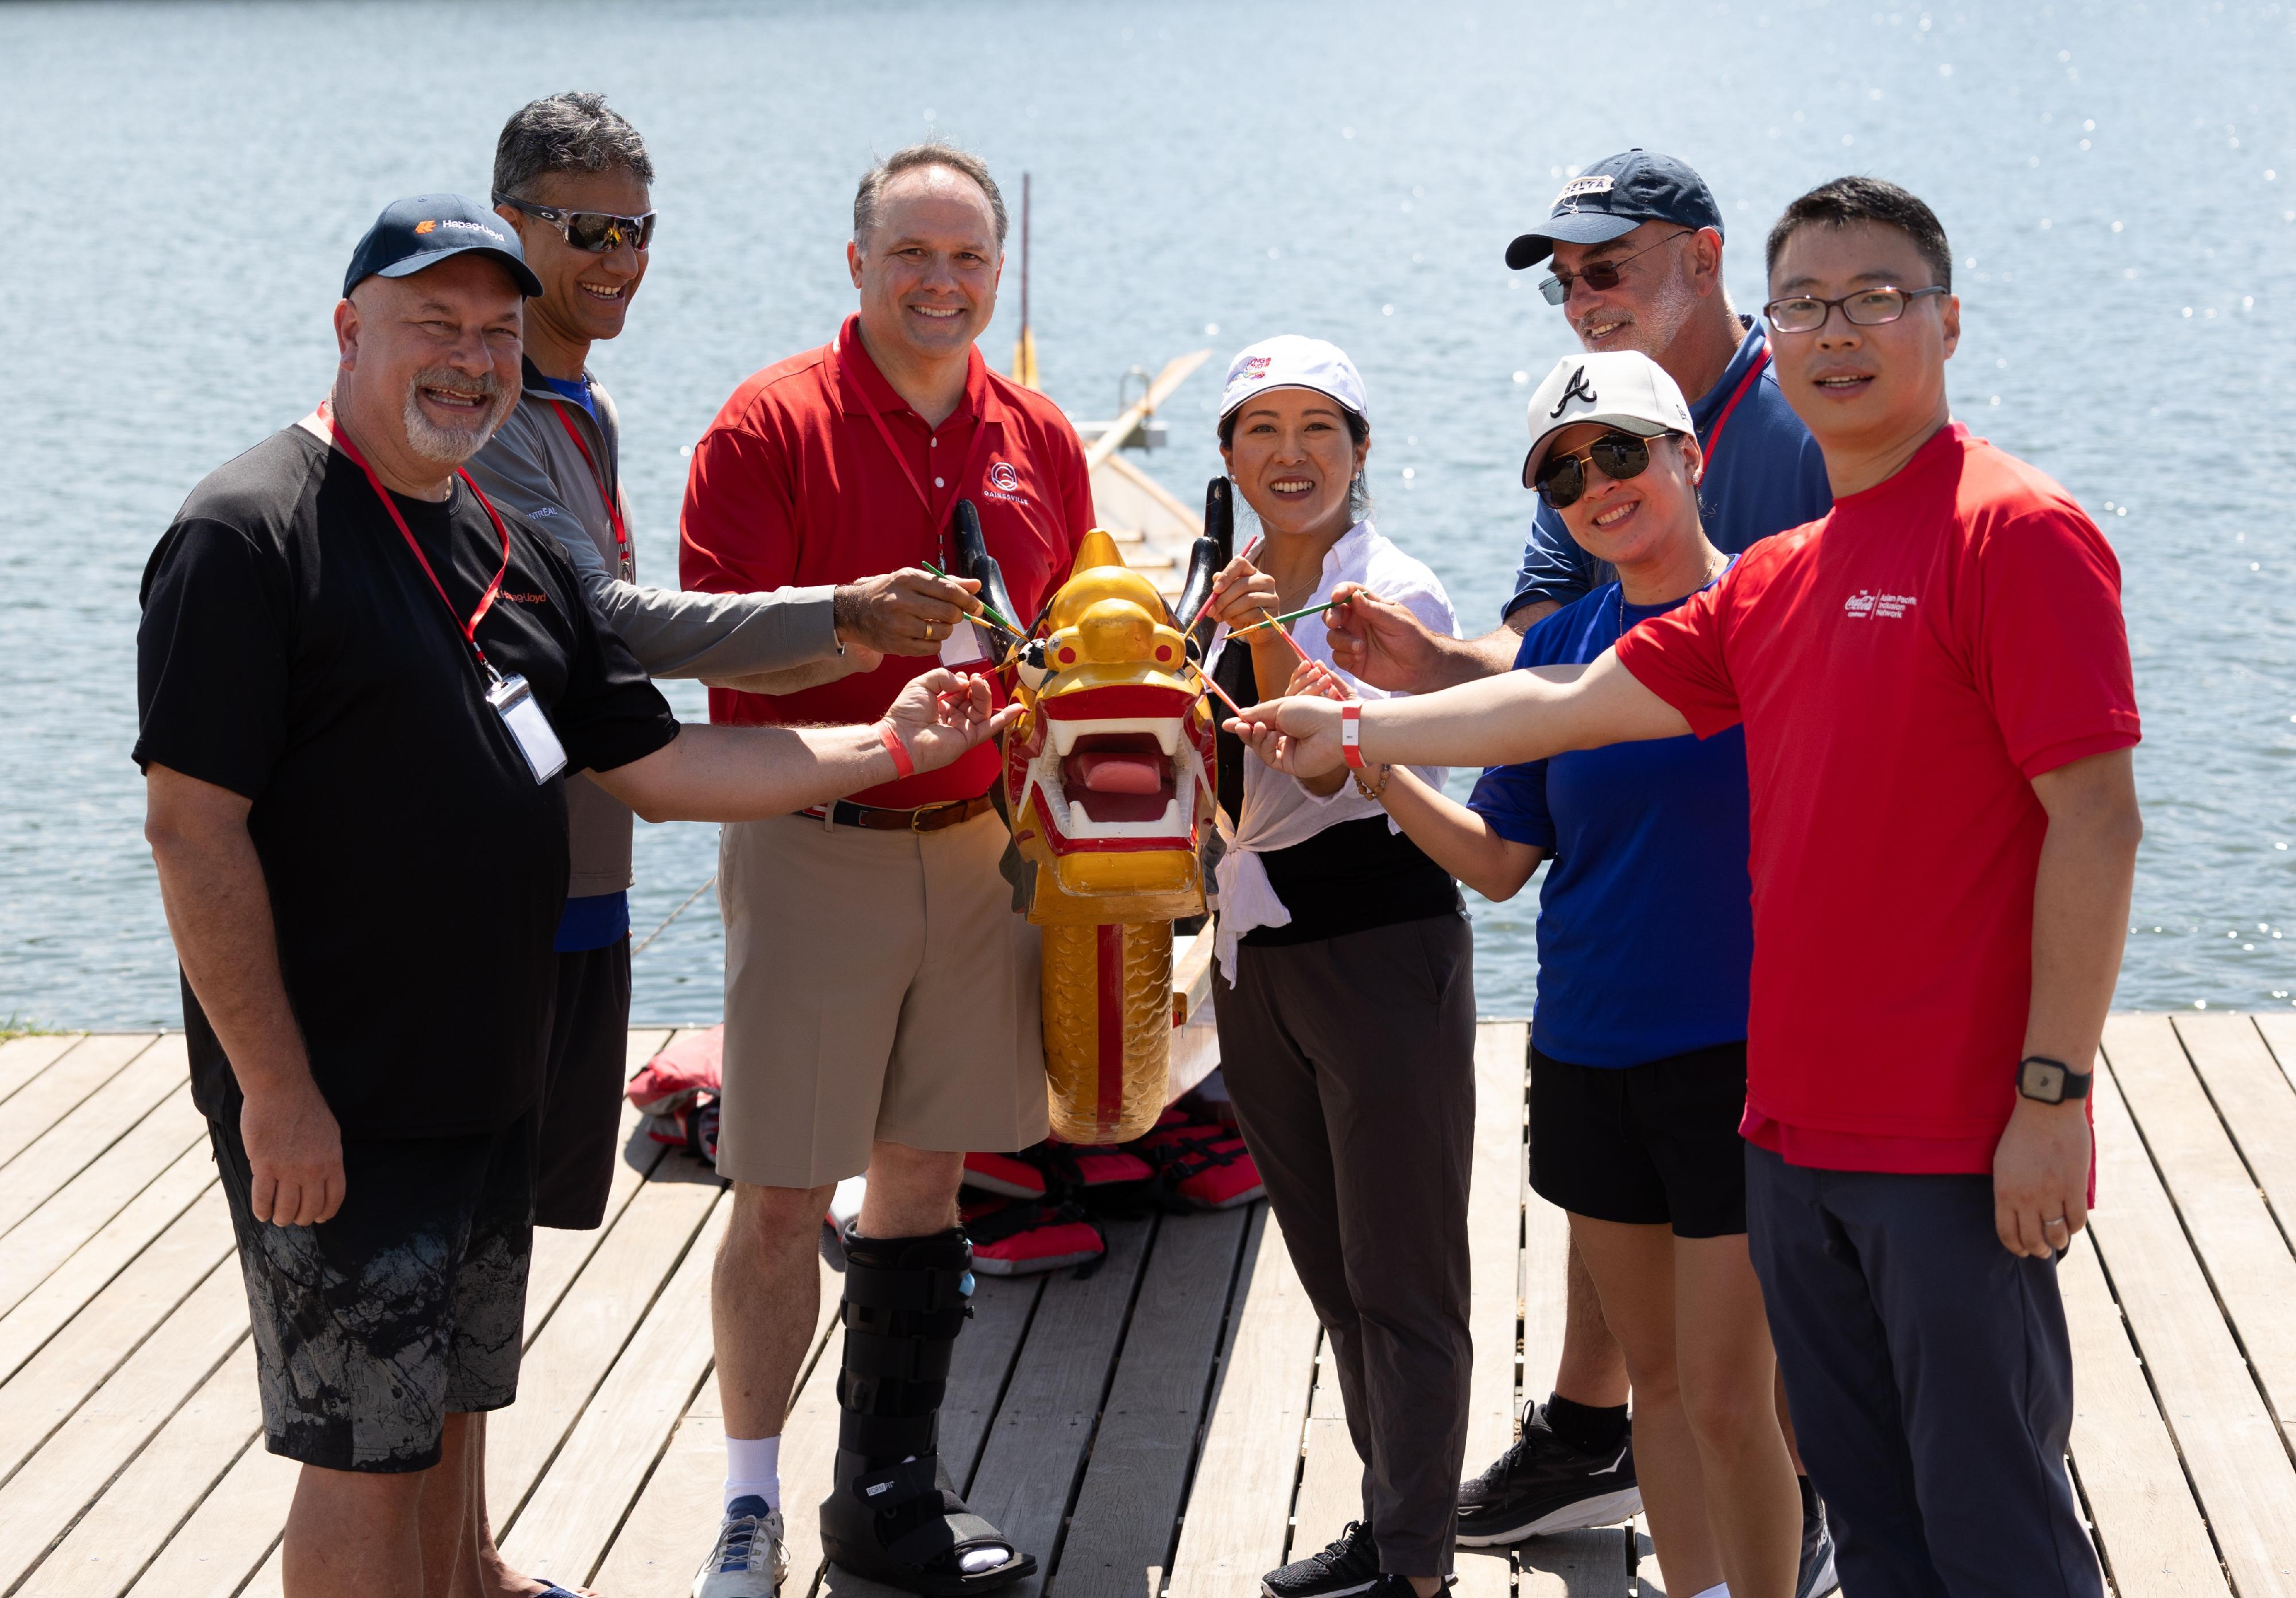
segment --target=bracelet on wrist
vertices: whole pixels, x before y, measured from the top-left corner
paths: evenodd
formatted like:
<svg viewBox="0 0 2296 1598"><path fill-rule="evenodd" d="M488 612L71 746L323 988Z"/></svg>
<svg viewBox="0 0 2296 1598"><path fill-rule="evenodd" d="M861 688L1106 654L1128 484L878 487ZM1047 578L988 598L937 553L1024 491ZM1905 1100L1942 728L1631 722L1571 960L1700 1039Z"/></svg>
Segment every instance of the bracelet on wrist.
<svg viewBox="0 0 2296 1598"><path fill-rule="evenodd" d="M1377 766L1378 778L1375 785L1365 783L1363 770L1351 771L1349 774L1359 794L1367 799L1379 800L1385 791L1391 778L1393 768L1392 763L1382 763Z"/></svg>
<svg viewBox="0 0 2296 1598"><path fill-rule="evenodd" d="M906 779L915 774L914 759L890 721L881 721L874 725L877 735L893 760L898 778Z"/></svg>

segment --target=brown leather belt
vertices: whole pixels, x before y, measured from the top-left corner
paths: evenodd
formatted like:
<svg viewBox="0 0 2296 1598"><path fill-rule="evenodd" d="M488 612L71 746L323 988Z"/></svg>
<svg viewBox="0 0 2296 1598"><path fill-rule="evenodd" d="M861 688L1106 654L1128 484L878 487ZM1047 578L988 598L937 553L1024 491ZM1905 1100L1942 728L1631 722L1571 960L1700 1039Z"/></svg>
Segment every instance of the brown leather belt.
<svg viewBox="0 0 2296 1598"><path fill-rule="evenodd" d="M932 832L968 821L992 808L992 797L985 792L969 799L938 802L913 807L886 807L865 806L839 799L830 807L811 807L800 814L833 824L869 830Z"/></svg>

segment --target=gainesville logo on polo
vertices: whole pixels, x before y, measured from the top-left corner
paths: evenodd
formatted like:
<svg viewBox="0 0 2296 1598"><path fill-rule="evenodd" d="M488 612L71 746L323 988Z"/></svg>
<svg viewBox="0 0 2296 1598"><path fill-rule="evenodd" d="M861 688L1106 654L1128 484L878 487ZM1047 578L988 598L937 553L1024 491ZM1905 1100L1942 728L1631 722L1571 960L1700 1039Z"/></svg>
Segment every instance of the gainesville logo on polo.
<svg viewBox="0 0 2296 1598"><path fill-rule="evenodd" d="M1004 460L996 460L990 463L986 473L987 495L988 498L1022 504L1028 504L1018 471L1013 464Z"/></svg>
<svg viewBox="0 0 2296 1598"><path fill-rule="evenodd" d="M1863 619L1874 617L1883 619L1902 619L1915 607L1917 596L1910 594L1895 594L1862 589L1845 600L1845 614L1851 619Z"/></svg>

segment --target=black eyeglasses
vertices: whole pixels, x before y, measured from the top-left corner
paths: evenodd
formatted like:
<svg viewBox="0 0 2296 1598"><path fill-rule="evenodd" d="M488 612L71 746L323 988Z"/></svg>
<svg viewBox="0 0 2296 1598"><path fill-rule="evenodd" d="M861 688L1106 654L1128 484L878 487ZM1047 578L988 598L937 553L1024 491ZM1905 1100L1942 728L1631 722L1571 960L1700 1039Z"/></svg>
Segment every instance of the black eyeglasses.
<svg viewBox="0 0 2296 1598"><path fill-rule="evenodd" d="M1586 463L1590 462L1613 481L1623 481L1642 474L1650 465L1651 453L1647 438L1612 430L1594 440L1585 449L1566 455L1551 453L1540 463L1534 487L1545 504L1558 511L1578 501L1587 485Z"/></svg>
<svg viewBox="0 0 2296 1598"><path fill-rule="evenodd" d="M1595 291L1608 291L1620 284L1621 266L1673 240L1694 235L1698 229L1683 229L1622 258L1591 263L1575 274L1557 268L1538 285L1548 304L1561 306L1566 302L1574 285L1581 281Z"/></svg>
<svg viewBox="0 0 2296 1598"><path fill-rule="evenodd" d="M604 254L627 243L642 252L649 248L654 231L657 213L650 211L637 217L602 212L572 210L537 204L498 193L493 197L495 204L505 204L557 228L571 247L588 252Z"/></svg>
<svg viewBox="0 0 2296 1598"><path fill-rule="evenodd" d="M1901 318L1914 299L1949 291L1942 286L1931 286L1910 291L1886 285L1830 299L1808 296L1787 297L1769 302L1762 308L1774 334L1799 334L1816 332L1824 326L1834 307L1840 307L1847 323L1856 326L1885 325Z"/></svg>

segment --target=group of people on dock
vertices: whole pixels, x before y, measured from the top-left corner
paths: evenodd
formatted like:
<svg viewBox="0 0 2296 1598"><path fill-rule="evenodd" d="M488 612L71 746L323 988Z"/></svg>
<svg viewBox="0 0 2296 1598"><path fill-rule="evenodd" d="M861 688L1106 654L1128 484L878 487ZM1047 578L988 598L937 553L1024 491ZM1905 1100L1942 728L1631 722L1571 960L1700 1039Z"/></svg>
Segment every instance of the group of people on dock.
<svg viewBox="0 0 2296 1598"><path fill-rule="evenodd" d="M1216 1012L1225 1077L1287 1249L1324 1330L1364 1478L1364 1515L1337 1543L1265 1576L1266 1598L1433 1598L1455 1551L1646 1515L1669 1593L1858 1597L2103 1593L2064 1464L2073 1376L2054 1269L2091 1201L2087 1078L2115 979L2140 825L2130 767L2138 724L2112 551L2063 489L1951 421L1943 378L1961 324L1945 232L1921 200L1877 178L1836 178L1793 201L1767 237L1767 304L1741 316L1723 286L1723 215L1690 167L1639 149L1586 167L1505 258L1541 282L1582 344L1536 388L1521 479L1538 507L1503 624L1464 639L1439 580L1372 524L1368 385L1336 346L1281 333L1231 363L1217 442L1258 536L1217 578L1202 672L1240 710L1220 732ZM613 1184L629 1011L632 815L720 822L726 1023L718 1169L733 1185L711 1293L727 1475L693 1598L770 1598L786 1574L779 1438L820 1308L816 1235L836 1183L868 1176L844 1250L839 1443L820 1545L845 1570L934 1598L968 1598L1034 1575L1037 1561L964 1504L938 1457L939 1413L973 1282L956 1202L965 1151L1024 1148L1046 1135L1036 931L1017 914L993 741L1017 712L951 643L980 605L945 545L955 503L969 497L1023 618L1064 578L1095 514L1083 451L1061 411L984 362L1008 218L986 165L941 142L904 148L862 176L846 255L859 304L830 340L743 381L692 451L676 588L639 583L613 404L587 368L592 345L620 334L651 258L653 166L639 133L594 94L529 103L502 129L488 201L434 193L390 205L356 248L333 316L340 359L326 398L195 488L150 559L137 660L149 835L181 964L194 1097L209 1119L250 1299L267 1446L303 1465L284 1539L288 1594L564 1595L503 1562L485 1503L485 1416L515 1397L533 1227L597 1228ZM1529 1125L1532 1185L1570 1217L1566 1332L1553 1384L1502 1458L1464 1482L1475 1006L1462 883L1505 899L1544 866ZM706 682L711 725L682 727L651 678ZM1486 767L1464 805L1445 791L1451 766Z"/></svg>

